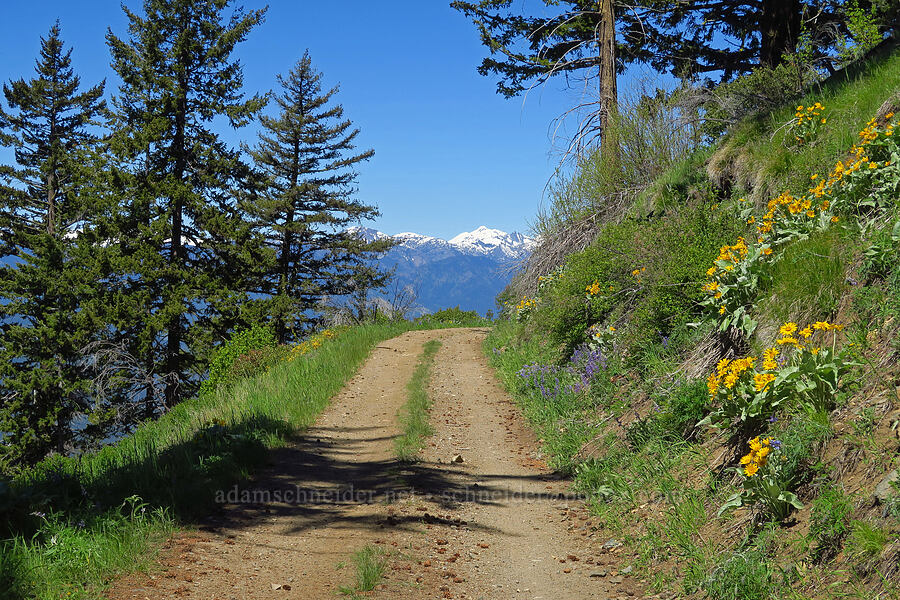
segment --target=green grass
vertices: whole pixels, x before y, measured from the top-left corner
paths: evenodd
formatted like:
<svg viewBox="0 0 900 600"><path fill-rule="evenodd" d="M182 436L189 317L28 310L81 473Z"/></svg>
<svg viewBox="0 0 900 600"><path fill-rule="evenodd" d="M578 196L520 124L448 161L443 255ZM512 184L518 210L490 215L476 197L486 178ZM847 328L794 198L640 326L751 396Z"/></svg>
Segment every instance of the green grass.
<svg viewBox="0 0 900 600"><path fill-rule="evenodd" d="M355 553L352 558L356 571L356 583L351 587L343 587L339 589L343 594L357 597L357 592L364 592L373 590L378 583L382 581L387 565L387 557L383 549L376 546L367 545Z"/></svg>
<svg viewBox="0 0 900 600"><path fill-rule="evenodd" d="M789 245L771 268L769 289L762 292L764 297L769 295L760 305L760 311L773 321L776 327L786 322L791 321L805 324L833 317L843 296L849 288L846 279L846 272L855 248L844 232L837 228L832 228Z"/></svg>
<svg viewBox="0 0 900 600"><path fill-rule="evenodd" d="M851 533L848 542L849 553L853 559L857 564L861 564L879 557L890 539L887 531L871 523L857 520L852 522L851 527Z"/></svg>
<svg viewBox="0 0 900 600"><path fill-rule="evenodd" d="M812 504L812 511L809 535L816 545L812 552L812 558L816 561L827 561L838 553L842 547L843 541L850 532L850 517L853 511L853 502L840 486L831 483L822 490Z"/></svg>
<svg viewBox="0 0 900 600"><path fill-rule="evenodd" d="M431 368L434 362L435 356L442 344L437 340L430 340L423 345L423 349L414 372L406 387L408 396L407 402L401 410L400 421L403 427L403 433L394 440L396 456L402 461L410 461L415 460L416 456L423 446L425 438L434 433L428 421L428 414L431 404L427 391L431 375Z"/></svg>
<svg viewBox="0 0 900 600"><path fill-rule="evenodd" d="M265 460L270 449L287 443L292 435L310 425L370 353L376 343L415 328L449 326L437 320L417 325L406 322L372 324L351 328L299 360L278 363L267 372L179 404L157 421L142 424L133 434L112 445L77 458L50 458L14 479L8 488L0 484L0 597L57 599L72 591L72 597L98 598L111 577L147 563L158 540L176 528L209 511L215 502L215 493L247 477ZM129 512L128 498L144 507L138 518Z"/></svg>
<svg viewBox="0 0 900 600"><path fill-rule="evenodd" d="M114 576L149 567L156 554L155 549L174 529L175 523L164 509L147 510L147 506L134 498L127 501L120 507L75 522L61 514L49 514L41 518L42 522L31 540L17 538L3 544L0 550L0 598L67 598L79 599L96 598L107 581Z"/></svg>
<svg viewBox="0 0 900 600"><path fill-rule="evenodd" d="M876 113L880 106L896 92L896 83L900 78L900 51L895 50L885 56L879 56L839 74L813 89L796 103L736 125L721 143L712 160L711 171L718 175L723 171L734 181L736 192L742 194L752 192L754 199L764 201L788 189L796 193L806 192L810 175L830 169L839 158L844 156L857 139L857 134ZM807 106L817 101L824 104L827 124L810 144L798 148L793 142L793 133L785 125L793 118L797 104Z"/></svg>

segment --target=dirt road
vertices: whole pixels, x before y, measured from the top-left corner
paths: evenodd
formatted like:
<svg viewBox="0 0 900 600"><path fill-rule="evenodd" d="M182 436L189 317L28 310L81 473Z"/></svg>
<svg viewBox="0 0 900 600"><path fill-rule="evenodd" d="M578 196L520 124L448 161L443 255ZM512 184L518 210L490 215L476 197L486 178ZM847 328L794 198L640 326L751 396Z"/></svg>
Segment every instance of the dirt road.
<svg viewBox="0 0 900 600"><path fill-rule="evenodd" d="M185 598L233 600L258 599L324 599L339 596L341 586L353 587L355 574L350 555L368 544L383 549L389 563L385 578L375 589L359 596L377 598L569 599L642 597L641 583L628 572L619 572L618 542L597 531L582 503L570 493L568 481L557 478L539 458L539 445L513 403L495 381L480 348L486 329L456 329L407 333L379 345L364 366L308 431L294 444L273 454L270 466L252 481L222 493L228 503L196 532L178 536L169 542L158 572L130 577L115 584L109 595L112 600ZM434 365L430 391L434 433L417 464L402 464L394 460L392 439L399 433L397 413L406 400L406 387L424 343L432 338L443 341Z"/></svg>

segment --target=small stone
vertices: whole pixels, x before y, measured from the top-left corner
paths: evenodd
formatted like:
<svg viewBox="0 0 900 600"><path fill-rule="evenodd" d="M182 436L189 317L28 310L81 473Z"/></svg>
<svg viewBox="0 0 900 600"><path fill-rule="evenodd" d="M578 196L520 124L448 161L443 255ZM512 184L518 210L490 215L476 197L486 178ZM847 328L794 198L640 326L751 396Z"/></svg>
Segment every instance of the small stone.
<svg viewBox="0 0 900 600"><path fill-rule="evenodd" d="M606 570L601 570L599 571L591 572L589 576L593 578L599 578L606 577L608 573Z"/></svg>
<svg viewBox="0 0 900 600"><path fill-rule="evenodd" d="M461 454L457 454L453 457L452 462L455 463L463 463L464 461L463 456L462 458Z"/></svg>
<svg viewBox="0 0 900 600"><path fill-rule="evenodd" d="M892 483L897 482L900 477L897 470L893 470L886 475L876 487L874 493L875 498L881 503L887 502L890 497L896 493L895 488Z"/></svg>
<svg viewBox="0 0 900 600"><path fill-rule="evenodd" d="M602 545L602 548L608 549L612 549L620 547L622 543L614 539L610 539Z"/></svg>
<svg viewBox="0 0 900 600"><path fill-rule="evenodd" d="M625 575L630 574L633 570L633 566L629 566L619 570L619 574L621 575Z"/></svg>
<svg viewBox="0 0 900 600"><path fill-rule="evenodd" d="M623 578L620 576L614 576L616 577L611 577L608 581L613 584L619 584L623 582Z"/></svg>

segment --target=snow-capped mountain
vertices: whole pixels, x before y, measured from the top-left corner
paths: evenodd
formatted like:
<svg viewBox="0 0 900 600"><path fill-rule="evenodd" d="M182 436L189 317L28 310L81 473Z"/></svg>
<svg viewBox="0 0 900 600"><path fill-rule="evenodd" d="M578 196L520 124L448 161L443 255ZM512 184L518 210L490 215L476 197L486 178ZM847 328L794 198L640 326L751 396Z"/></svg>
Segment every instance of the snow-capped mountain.
<svg viewBox="0 0 900 600"><path fill-rule="evenodd" d="M513 259L517 259L528 253L534 247L534 241L518 232L506 233L496 229L491 229L481 225L475 231L462 233L451 239L448 243L467 253L502 256Z"/></svg>
<svg viewBox="0 0 900 600"><path fill-rule="evenodd" d="M495 307L495 296L507 285L515 264L526 258L534 245L534 240L517 232L508 233L482 226L473 231L461 233L448 241L435 237L409 232L389 236L374 229L358 227L352 229L361 237L369 241L391 237L401 242L379 260L384 269L394 269L399 286L411 286L416 292L421 313L459 305L464 310L475 310L482 314Z"/></svg>

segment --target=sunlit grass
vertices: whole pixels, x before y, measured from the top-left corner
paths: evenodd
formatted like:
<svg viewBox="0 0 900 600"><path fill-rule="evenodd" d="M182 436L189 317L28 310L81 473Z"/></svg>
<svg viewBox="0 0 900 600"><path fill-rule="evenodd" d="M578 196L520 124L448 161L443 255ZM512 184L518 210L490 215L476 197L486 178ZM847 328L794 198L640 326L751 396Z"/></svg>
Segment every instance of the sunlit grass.
<svg viewBox="0 0 900 600"><path fill-rule="evenodd" d="M424 444L424 439L433 433L428 419L431 402L428 396L428 387L431 376L431 370L435 356L442 344L437 340L431 340L425 343L416 368L406 387L408 396L407 402L401 410L400 421L403 427L403 433L394 440L396 456L403 461L413 461Z"/></svg>

